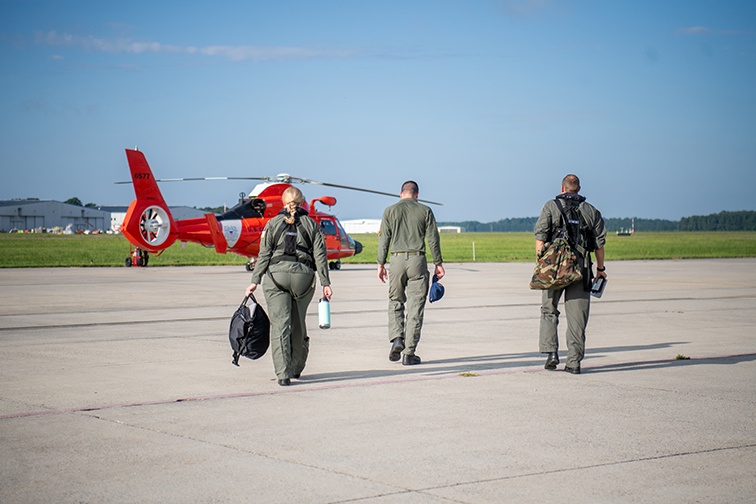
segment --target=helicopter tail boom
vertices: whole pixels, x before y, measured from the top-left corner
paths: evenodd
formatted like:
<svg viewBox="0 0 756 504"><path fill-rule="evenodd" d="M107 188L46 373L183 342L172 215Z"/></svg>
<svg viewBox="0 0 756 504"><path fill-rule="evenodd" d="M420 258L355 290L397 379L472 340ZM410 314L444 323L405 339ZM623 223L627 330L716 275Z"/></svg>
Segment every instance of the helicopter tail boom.
<svg viewBox="0 0 756 504"><path fill-rule="evenodd" d="M167 248L174 243L178 235L176 224L160 191L151 170L143 153L139 151L126 149L126 153L136 197L129 206L122 227L122 232L134 246L150 252L159 252Z"/></svg>

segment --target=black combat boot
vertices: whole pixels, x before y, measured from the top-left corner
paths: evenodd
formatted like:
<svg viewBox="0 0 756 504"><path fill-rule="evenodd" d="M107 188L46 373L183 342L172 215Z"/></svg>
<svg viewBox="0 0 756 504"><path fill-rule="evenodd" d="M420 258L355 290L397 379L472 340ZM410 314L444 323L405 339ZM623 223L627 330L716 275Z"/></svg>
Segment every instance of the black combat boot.
<svg viewBox="0 0 756 504"><path fill-rule="evenodd" d="M549 352L547 356L546 362L543 369L551 370L555 370L560 361L559 360L557 352Z"/></svg>

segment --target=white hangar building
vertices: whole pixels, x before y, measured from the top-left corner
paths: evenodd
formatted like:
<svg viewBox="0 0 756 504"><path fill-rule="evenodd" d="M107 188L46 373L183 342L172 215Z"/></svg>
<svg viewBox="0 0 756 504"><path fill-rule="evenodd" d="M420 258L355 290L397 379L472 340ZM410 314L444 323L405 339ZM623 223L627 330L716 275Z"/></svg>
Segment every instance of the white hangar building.
<svg viewBox="0 0 756 504"><path fill-rule="evenodd" d="M342 226L348 234L375 233L379 232L381 221L380 219L358 219L354 220L340 220Z"/></svg>
<svg viewBox="0 0 756 504"><path fill-rule="evenodd" d="M110 214L97 208L85 207L49 200L11 200L9 201L0 201L0 232L8 232L12 230L31 230L41 228L51 229L56 227L65 228L71 223L73 230L93 231L98 230L107 230L110 226Z"/></svg>
<svg viewBox="0 0 756 504"><path fill-rule="evenodd" d="M111 206L83 207L55 201L29 200L9 200L0 202L0 232L8 232L14 230L32 230L41 228L50 229L57 228L66 229L70 223L72 231L91 231L98 230L105 231L110 230L118 232L125 216L128 206ZM204 216L206 212L193 208L184 206L170 207L173 217L177 220Z"/></svg>

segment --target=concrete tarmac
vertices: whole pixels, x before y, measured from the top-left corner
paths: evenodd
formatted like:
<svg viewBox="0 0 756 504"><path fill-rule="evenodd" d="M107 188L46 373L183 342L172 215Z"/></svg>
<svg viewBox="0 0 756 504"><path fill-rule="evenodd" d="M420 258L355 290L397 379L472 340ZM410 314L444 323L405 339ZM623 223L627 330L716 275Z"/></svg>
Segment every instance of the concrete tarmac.
<svg viewBox="0 0 756 504"><path fill-rule="evenodd" d="M0 503L256 502L401 504L573 502L588 503L754 503L756 492L756 259L710 260L608 262L609 285L603 297L592 302L583 375L543 370L544 356L537 351L540 293L528 290L532 264L447 264L446 297L427 307L418 367L387 361L387 287L379 282L373 265L348 265L333 273L332 329L317 329L317 303L313 302L308 319L312 350L305 373L289 387L278 387L269 355L232 366L228 322L242 299L250 275L240 267L187 267L31 269L0 269ZM566 357L564 314L560 328L561 356Z"/></svg>

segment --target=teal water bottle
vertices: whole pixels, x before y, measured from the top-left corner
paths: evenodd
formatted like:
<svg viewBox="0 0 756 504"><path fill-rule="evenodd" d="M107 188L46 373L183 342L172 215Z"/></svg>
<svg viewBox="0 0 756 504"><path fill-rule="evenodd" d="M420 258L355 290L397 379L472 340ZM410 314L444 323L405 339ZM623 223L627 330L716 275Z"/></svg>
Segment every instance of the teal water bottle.
<svg viewBox="0 0 756 504"><path fill-rule="evenodd" d="M330 316L330 302L324 297L320 299L318 307L319 317L319 327L322 329L326 329L330 328L331 323Z"/></svg>

